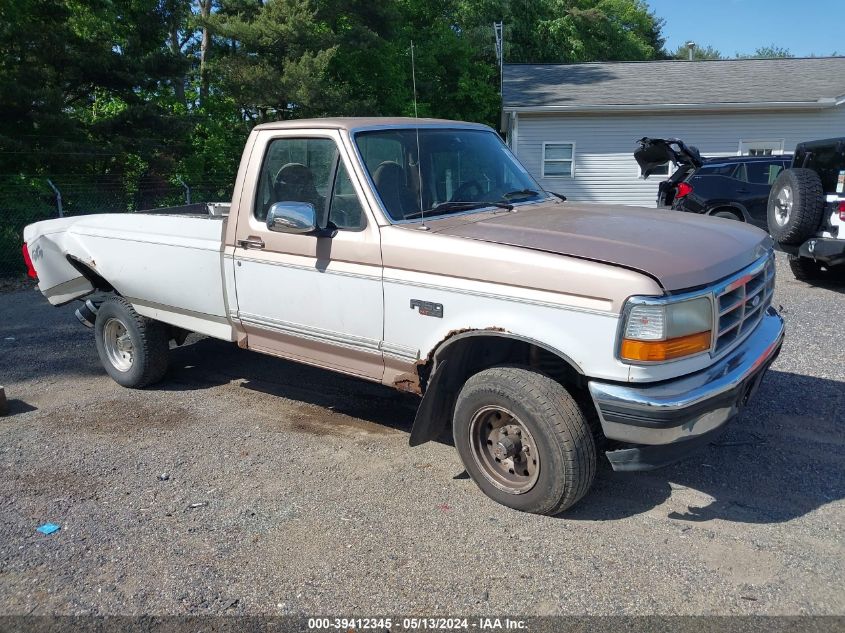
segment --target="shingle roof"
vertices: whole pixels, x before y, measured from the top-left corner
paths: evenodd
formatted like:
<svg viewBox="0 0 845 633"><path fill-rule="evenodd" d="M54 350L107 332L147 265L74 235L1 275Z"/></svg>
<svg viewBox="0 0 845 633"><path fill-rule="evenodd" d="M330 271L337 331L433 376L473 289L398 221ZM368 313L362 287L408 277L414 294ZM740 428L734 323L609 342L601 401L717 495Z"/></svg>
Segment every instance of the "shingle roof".
<svg viewBox="0 0 845 633"><path fill-rule="evenodd" d="M721 104L800 103L828 101L845 95L845 57L822 58L752 59L700 61L609 62L574 64L506 64L504 68L503 99L504 108L546 106L573 107L604 106L639 106L677 104Z"/></svg>

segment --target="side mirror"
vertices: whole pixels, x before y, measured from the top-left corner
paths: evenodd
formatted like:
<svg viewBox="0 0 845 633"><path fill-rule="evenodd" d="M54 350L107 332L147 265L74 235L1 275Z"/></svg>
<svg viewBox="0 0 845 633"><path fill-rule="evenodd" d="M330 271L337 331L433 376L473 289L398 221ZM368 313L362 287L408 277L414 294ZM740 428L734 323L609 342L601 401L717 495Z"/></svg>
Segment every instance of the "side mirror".
<svg viewBox="0 0 845 633"><path fill-rule="evenodd" d="M283 201L275 203L269 208L266 219L267 228L271 231L284 233L301 234L313 233L318 230L316 211L313 204L296 201Z"/></svg>

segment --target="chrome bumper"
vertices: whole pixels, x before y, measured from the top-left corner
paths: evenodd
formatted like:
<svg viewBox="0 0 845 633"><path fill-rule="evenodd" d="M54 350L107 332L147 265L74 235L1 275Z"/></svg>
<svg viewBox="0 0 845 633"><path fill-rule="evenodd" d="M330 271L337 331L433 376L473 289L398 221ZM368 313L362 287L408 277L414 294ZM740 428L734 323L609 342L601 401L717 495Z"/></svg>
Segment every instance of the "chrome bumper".
<svg viewBox="0 0 845 633"><path fill-rule="evenodd" d="M675 461L682 444L691 448L700 442L686 443L714 433L734 417L755 391L768 367L780 351L784 335L784 321L773 308L769 308L753 333L734 350L709 368L677 379L649 385L614 384L590 381L589 389L599 415L604 434L607 438L637 445L643 445L648 449L622 455L607 454L616 470L637 470L651 468ZM644 466L638 466L635 462L644 455L650 455ZM658 447L666 447L663 461Z"/></svg>

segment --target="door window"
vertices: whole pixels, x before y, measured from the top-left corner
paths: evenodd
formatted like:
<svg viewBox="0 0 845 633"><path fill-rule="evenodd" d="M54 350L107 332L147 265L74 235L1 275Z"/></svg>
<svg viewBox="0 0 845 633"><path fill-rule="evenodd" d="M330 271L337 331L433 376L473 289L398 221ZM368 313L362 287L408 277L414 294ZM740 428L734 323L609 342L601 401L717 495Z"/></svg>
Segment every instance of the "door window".
<svg viewBox="0 0 845 633"><path fill-rule="evenodd" d="M362 230L366 225L365 216L361 205L344 164L340 160L336 174L330 204L329 219L338 229L349 230Z"/></svg>
<svg viewBox="0 0 845 633"><path fill-rule="evenodd" d="M271 141L266 152L259 179L257 196L254 213L257 219L264 221L271 205L277 202L289 201L304 202L314 205L318 218L325 218L327 210L327 202L338 157L338 151L333 140L325 138L280 138Z"/></svg>
<svg viewBox="0 0 845 633"><path fill-rule="evenodd" d="M695 173L696 176L722 176L734 178L738 178L740 174L738 174L740 165L736 163L720 163L716 164L707 164L698 169Z"/></svg>
<svg viewBox="0 0 845 633"><path fill-rule="evenodd" d="M281 138L272 140L267 149L259 178L258 190L254 213L257 220L265 221L270 206L277 202L306 202L314 205L319 226L324 229L331 220L339 229L360 230L366 226L365 215L348 173L340 158L335 142L327 138Z"/></svg>
<svg viewBox="0 0 845 633"><path fill-rule="evenodd" d="M783 168L783 163L779 161L777 162L750 162L746 164L747 170L748 182L755 184L767 185L771 185Z"/></svg>

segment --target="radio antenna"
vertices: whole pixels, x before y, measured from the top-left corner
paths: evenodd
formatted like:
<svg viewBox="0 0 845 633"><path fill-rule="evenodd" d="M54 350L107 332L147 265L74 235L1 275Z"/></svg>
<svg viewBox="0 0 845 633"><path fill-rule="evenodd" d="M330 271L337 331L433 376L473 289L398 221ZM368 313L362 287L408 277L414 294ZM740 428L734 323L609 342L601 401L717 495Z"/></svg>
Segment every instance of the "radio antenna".
<svg viewBox="0 0 845 633"><path fill-rule="evenodd" d="M429 230L425 223L425 214L422 191L421 159L421 155L419 135L419 126L417 121L415 126L417 158L418 186L421 220L420 230ZM414 44L412 39L411 43L412 81L413 91L414 113L415 119L418 118L417 100L417 96L415 76L415 65Z"/></svg>

